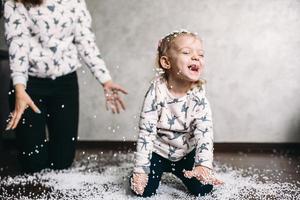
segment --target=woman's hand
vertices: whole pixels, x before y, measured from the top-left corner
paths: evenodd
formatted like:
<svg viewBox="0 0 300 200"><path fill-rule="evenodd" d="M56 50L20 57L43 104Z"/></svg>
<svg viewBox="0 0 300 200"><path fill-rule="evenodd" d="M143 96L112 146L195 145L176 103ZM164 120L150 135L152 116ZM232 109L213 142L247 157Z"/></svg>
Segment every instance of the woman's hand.
<svg viewBox="0 0 300 200"><path fill-rule="evenodd" d="M212 170L206 167L202 166L196 166L193 170L189 171L185 171L184 174L185 177L190 179L190 178L194 177L198 180L204 184L219 185L223 184L224 182L215 178L212 172Z"/></svg>
<svg viewBox="0 0 300 200"><path fill-rule="evenodd" d="M131 189L137 194L142 195L144 192L144 190L148 182L148 175L143 173L134 173L131 179Z"/></svg>
<svg viewBox="0 0 300 200"><path fill-rule="evenodd" d="M25 86L22 84L17 84L15 87L15 92L16 90L15 97L16 97L15 104L15 109L10 116L11 118L8 125L7 124L6 130L15 129L17 126L21 117L24 112L26 108L30 107L33 111L40 114L41 112L38 108L34 103L30 97L26 92L25 90Z"/></svg>
<svg viewBox="0 0 300 200"><path fill-rule="evenodd" d="M119 92L120 92L124 94L128 94L126 93L128 92L119 85L111 81L108 81L103 84L103 85L106 102L106 109L109 110L109 108L112 112L113 113L120 113L121 109L124 110L125 110L125 106L124 102L120 96L119 97Z"/></svg>

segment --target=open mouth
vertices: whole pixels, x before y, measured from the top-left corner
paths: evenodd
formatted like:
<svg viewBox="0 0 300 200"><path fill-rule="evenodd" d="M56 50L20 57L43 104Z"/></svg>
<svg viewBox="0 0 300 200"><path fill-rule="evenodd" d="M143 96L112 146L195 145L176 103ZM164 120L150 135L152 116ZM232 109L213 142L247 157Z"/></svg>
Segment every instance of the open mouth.
<svg viewBox="0 0 300 200"><path fill-rule="evenodd" d="M188 67L191 71L198 72L200 68L200 67L194 64L193 65L189 65Z"/></svg>

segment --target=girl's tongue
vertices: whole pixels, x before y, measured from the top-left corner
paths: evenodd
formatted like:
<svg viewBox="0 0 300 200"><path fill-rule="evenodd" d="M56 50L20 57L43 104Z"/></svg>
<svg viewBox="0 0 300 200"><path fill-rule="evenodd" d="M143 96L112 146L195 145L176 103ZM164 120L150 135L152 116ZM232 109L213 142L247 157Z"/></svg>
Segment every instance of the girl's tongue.
<svg viewBox="0 0 300 200"><path fill-rule="evenodd" d="M187 67L192 71L194 71L198 72L199 68L197 65L191 65Z"/></svg>

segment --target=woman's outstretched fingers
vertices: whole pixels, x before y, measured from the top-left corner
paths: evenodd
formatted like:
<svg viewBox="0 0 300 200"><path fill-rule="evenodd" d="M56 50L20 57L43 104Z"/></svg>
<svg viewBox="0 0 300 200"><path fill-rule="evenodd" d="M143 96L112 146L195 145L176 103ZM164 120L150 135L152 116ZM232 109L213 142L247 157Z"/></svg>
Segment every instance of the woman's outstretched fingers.
<svg viewBox="0 0 300 200"><path fill-rule="evenodd" d="M115 103L116 111L119 115L121 107L121 106L117 100L115 100L114 103Z"/></svg>
<svg viewBox="0 0 300 200"><path fill-rule="evenodd" d="M125 106L124 102L119 95L116 95L115 100L118 105L120 108L120 109L125 110Z"/></svg>
<svg viewBox="0 0 300 200"><path fill-rule="evenodd" d="M35 105L33 101L30 101L28 104L24 103L16 104L15 108L16 107L11 116L11 118L8 125L7 124L6 130L15 129L17 126L26 108L27 109L29 107L36 113L40 114L41 112L37 106Z"/></svg>
<svg viewBox="0 0 300 200"><path fill-rule="evenodd" d="M15 129L17 126L26 108L27 109L29 106L35 113L39 113L40 114L41 112L37 106L34 103L30 97L26 92L24 88L25 86L21 84L18 84L15 86L16 90L16 96L15 109L13 112L12 117L6 129L7 130L11 129Z"/></svg>
<svg viewBox="0 0 300 200"><path fill-rule="evenodd" d="M106 100L108 103L109 107L113 114L114 113L119 113L122 111L120 110L125 110L125 106L123 100L120 98L119 93L120 92L124 94L128 94L126 90L122 87L119 85L115 83L110 80L103 84L104 91L106 96Z"/></svg>
<svg viewBox="0 0 300 200"><path fill-rule="evenodd" d="M8 125L7 125L5 130L10 130L11 129L14 122L14 117L15 119L16 112L15 111L11 113L9 117L9 121Z"/></svg>
<svg viewBox="0 0 300 200"><path fill-rule="evenodd" d="M37 106L35 105L33 101L31 101L27 104L29 105L26 105L20 106L20 108L16 110L16 113L13 124L11 128L14 129L16 128L25 110L28 106L36 113L40 114L41 112Z"/></svg>
<svg viewBox="0 0 300 200"><path fill-rule="evenodd" d="M106 89L104 89L105 95L105 104L106 110L111 110L113 114L115 112L114 99L114 97L112 93L110 93L112 92Z"/></svg>
<svg viewBox="0 0 300 200"><path fill-rule="evenodd" d="M121 110L121 106L118 100L118 93L115 89L112 94L113 96L113 102L115 106L117 114L118 113L119 114Z"/></svg>
<svg viewBox="0 0 300 200"><path fill-rule="evenodd" d="M115 84L113 89L114 89L123 93L124 94L128 94L128 93L124 88L117 84Z"/></svg>
<svg viewBox="0 0 300 200"><path fill-rule="evenodd" d="M117 113L116 112L116 109L114 101L110 101L112 102L109 102L110 108L113 114Z"/></svg>
<svg viewBox="0 0 300 200"><path fill-rule="evenodd" d="M17 113L16 117L14 118L13 123L11 127L11 129L15 129L18 124L20 119L21 119L21 115L23 114Z"/></svg>
<svg viewBox="0 0 300 200"><path fill-rule="evenodd" d="M33 101L32 101L28 104L31 109L36 113L41 114L41 112L39 108L35 105Z"/></svg>

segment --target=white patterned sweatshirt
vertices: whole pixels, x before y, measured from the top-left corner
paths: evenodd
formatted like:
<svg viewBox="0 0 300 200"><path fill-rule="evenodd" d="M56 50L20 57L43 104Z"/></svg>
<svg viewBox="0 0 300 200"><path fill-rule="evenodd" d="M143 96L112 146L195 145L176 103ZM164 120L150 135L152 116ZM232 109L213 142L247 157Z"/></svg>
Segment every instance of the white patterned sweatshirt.
<svg viewBox="0 0 300 200"><path fill-rule="evenodd" d="M31 7L24 6L22 3L17 3L12 0L8 0L5 4L4 12L5 30L5 36L9 49L10 69L11 67L13 84L20 83L26 85L28 79L28 75L44 78L50 78L54 79L61 76L72 72L81 67L80 56L99 82L103 83L111 79L109 72L106 67L95 41L94 33L91 30L91 17L88 11L84 0L45 0L41 6Z"/></svg>
<svg viewBox="0 0 300 200"><path fill-rule="evenodd" d="M139 136L137 142L137 150L135 154L135 158L134 173L150 173L150 161L153 152L171 161L177 161L181 159L186 155L195 149L195 161L194 166L201 165L212 169L213 155L213 134L212 115L209 103L205 96L205 92L203 87L195 87L188 92L184 97L174 97L168 90L165 79L161 77L154 80L151 85L145 96L143 106L140 117L139 126Z"/></svg>

